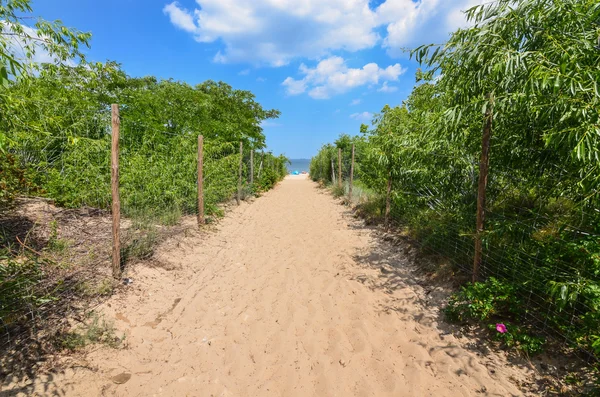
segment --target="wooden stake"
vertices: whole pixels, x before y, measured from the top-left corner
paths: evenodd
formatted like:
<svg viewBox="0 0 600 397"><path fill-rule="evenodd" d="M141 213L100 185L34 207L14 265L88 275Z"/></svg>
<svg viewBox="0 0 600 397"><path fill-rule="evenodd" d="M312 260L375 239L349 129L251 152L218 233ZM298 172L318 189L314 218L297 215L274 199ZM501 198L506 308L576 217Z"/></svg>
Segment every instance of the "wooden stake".
<svg viewBox="0 0 600 397"><path fill-rule="evenodd" d="M332 184L336 184L335 171L334 161L332 157L331 162L331 170Z"/></svg>
<svg viewBox="0 0 600 397"><path fill-rule="evenodd" d="M254 189L253 190L254 179L254 150L251 150L250 153L250 185L252 192Z"/></svg>
<svg viewBox="0 0 600 397"><path fill-rule="evenodd" d="M338 185L341 189L342 185L342 153L341 148L338 148Z"/></svg>
<svg viewBox="0 0 600 397"><path fill-rule="evenodd" d="M238 186L236 199L238 207L239 206L241 201L242 187L242 182L243 162L243 143L244 142L240 141L240 152L239 169Z"/></svg>
<svg viewBox="0 0 600 397"><path fill-rule="evenodd" d="M260 179L261 172L263 168L264 155L264 151L262 151L261 154L261 159L258 172L257 179Z"/></svg>
<svg viewBox="0 0 600 397"><path fill-rule="evenodd" d="M114 278L117 279L121 276L120 238L120 207L119 184L119 141L120 129L119 104L112 104L111 108L112 112L112 134L111 157L111 176L112 198L112 273Z"/></svg>
<svg viewBox="0 0 600 397"><path fill-rule="evenodd" d="M482 141L482 149L480 161L479 173L477 211L475 244L475 249L473 269L473 276L472 281L475 282L479 279L482 260L482 235L484 231L485 217L486 193L489 169L489 163L490 141L492 132L493 114L494 99L492 94L487 94L486 98L489 102L485 114Z"/></svg>
<svg viewBox="0 0 600 397"><path fill-rule="evenodd" d="M355 144L352 144L351 166L350 172L349 187L348 202L350 206L352 202L353 179L354 170L355 150Z"/></svg>
<svg viewBox="0 0 600 397"><path fill-rule="evenodd" d="M200 226L205 224L204 198L203 185L203 136L199 134L198 139L198 174L197 178L198 194L198 225Z"/></svg>
<svg viewBox="0 0 600 397"><path fill-rule="evenodd" d="M385 215L384 220L386 228L387 227L389 226L389 220L391 209L391 201L392 179L392 175L391 168L388 173L387 189L386 196L386 202Z"/></svg>

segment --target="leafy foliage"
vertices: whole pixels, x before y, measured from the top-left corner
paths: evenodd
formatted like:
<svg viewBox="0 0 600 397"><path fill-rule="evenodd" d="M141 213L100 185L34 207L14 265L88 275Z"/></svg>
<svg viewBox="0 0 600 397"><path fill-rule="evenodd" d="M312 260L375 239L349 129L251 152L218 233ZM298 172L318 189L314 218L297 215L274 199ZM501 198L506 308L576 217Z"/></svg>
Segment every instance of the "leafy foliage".
<svg viewBox="0 0 600 397"><path fill-rule="evenodd" d="M462 287L460 291L451 297L445 309L446 316L452 321L463 322L476 321L480 323L487 323L490 330L495 336L495 338L503 342L509 347L514 347L528 354L534 354L540 352L545 342L544 338L538 336L530 330L512 323L523 323L527 309L520 298L516 293L515 286L492 277L484 282L471 284ZM499 322L506 327L506 332L498 332L496 326Z"/></svg>
<svg viewBox="0 0 600 397"><path fill-rule="evenodd" d="M484 283L471 285L455 296L450 313L459 319L470 317L484 321L497 315L511 324L509 336L530 351L537 350L537 339L519 340L517 329L533 327L549 334L559 334L575 346L599 355L597 337L600 333L600 136L600 50L598 46L600 5L594 0L499 0L467 10L470 26L454 32L446 44L419 47L412 54L426 69L417 73L417 83L409 97L398 107L385 106L369 126L361 126L361 137L349 138L361 142L361 156L356 160L360 172L355 176L374 193L378 203L386 193L386 180L392 179L391 204L393 221L406 228L428 253L445 257L469 275L473 259L478 176L482 129L486 109L493 112L490 171L488 179L482 272ZM312 176L327 180L327 165L334 154L332 145L326 145L313 160Z"/></svg>
<svg viewBox="0 0 600 397"><path fill-rule="evenodd" d="M20 168L14 156L8 153L4 153L0 152L0 211L11 207L18 193L26 189L28 184L27 183L24 170Z"/></svg>
<svg viewBox="0 0 600 397"><path fill-rule="evenodd" d="M476 319L481 321L485 321L493 318L498 319L516 318L522 314L522 303L516 295L514 286L500 281L492 277L485 281L487 282L470 284L461 288L460 292L451 297L446 308L446 314L452 319L456 321L465 321L471 319Z"/></svg>
<svg viewBox="0 0 600 397"><path fill-rule="evenodd" d="M127 217L162 212L194 213L196 209L197 135L203 133L205 142L205 200L209 211L216 211L215 204L231 198L236 191L239 162L238 144L241 140L248 150L264 149L264 137L259 124L266 118L277 117L279 111L262 109L250 92L237 90L224 83L206 82L195 87L169 80L159 81L153 77L130 78L114 63L70 67L46 65L39 76L11 84L8 93L15 101L6 111L6 119L0 124L9 139L8 150L31 175L31 182L59 205L70 207L90 206L108 209L110 202L110 103L121 103L120 182L123 211ZM280 168L270 168L262 177L261 186L266 190L282 177ZM268 152L265 158L275 167L276 158Z"/></svg>
<svg viewBox="0 0 600 397"><path fill-rule="evenodd" d="M43 269L43 263L34 258L25 257L15 258L4 249L0 254L0 284L2 287L2 293L0 293L0 318L4 326L9 325L21 317L32 313L38 307L53 300L51 296L46 293L40 293L36 287L38 282L42 280L44 276Z"/></svg>
<svg viewBox="0 0 600 397"><path fill-rule="evenodd" d="M87 46L91 35L72 29L67 28L59 21L50 22L42 19L37 19L33 26L26 26L23 22L34 18L30 15L32 11L30 0L1 0L0 5L0 86L7 86L12 79L20 77L27 78L32 70L39 66L33 62L36 53L45 52L52 61L59 64L79 58L84 58L80 50L81 45Z"/></svg>

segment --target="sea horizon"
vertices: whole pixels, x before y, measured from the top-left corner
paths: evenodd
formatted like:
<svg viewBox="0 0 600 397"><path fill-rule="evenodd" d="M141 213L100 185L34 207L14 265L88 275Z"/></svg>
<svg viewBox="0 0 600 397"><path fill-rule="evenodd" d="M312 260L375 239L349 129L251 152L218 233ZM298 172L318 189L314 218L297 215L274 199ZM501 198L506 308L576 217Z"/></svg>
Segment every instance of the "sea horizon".
<svg viewBox="0 0 600 397"><path fill-rule="evenodd" d="M287 164L287 168L289 173L293 173L295 171L301 172L306 171L304 172L309 172L310 163L311 159L290 159L290 163Z"/></svg>

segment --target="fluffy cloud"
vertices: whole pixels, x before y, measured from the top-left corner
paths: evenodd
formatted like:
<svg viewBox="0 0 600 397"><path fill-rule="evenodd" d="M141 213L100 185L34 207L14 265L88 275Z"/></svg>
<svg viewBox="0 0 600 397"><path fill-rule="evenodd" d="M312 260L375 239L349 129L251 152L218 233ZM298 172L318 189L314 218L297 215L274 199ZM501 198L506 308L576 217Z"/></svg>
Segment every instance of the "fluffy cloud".
<svg viewBox="0 0 600 397"><path fill-rule="evenodd" d="M209 43L221 41L225 47L214 56L216 62L230 63L239 62L277 66L285 65L295 58L315 59L324 57L337 50L355 51L370 48L380 44L393 56L400 56L403 47L412 47L426 43L443 41L452 30L465 24L465 18L461 12L483 0L386 0L374 8L369 0L195 0L197 4L194 9L187 9L176 1L168 4L162 9L174 26L191 34L198 42ZM378 31L385 32L384 38L379 36Z"/></svg>
<svg viewBox="0 0 600 397"><path fill-rule="evenodd" d="M373 114L365 111L366 112L359 113L355 113L350 115L350 118L360 121L369 121L373 118Z"/></svg>
<svg viewBox="0 0 600 397"><path fill-rule="evenodd" d="M382 87L381 87L377 90L378 92L389 93L397 92L398 88L394 86L388 86L388 82L387 81L383 83Z"/></svg>
<svg viewBox="0 0 600 397"><path fill-rule="evenodd" d="M329 0L324 2L311 0L196 0L198 8L191 10L184 9L177 1L166 5L163 10L175 26L191 34L199 42L214 42L221 39L224 44L224 50L216 54L214 60L222 63L241 62L279 66L287 64L291 59L298 57L314 58L324 56L333 50L342 49L352 51L373 47L379 41L379 36L373 29L376 24L376 15L368 8L368 0Z"/></svg>
<svg viewBox="0 0 600 397"><path fill-rule="evenodd" d="M383 45L391 56L398 56L403 52L403 48L413 48L423 44L440 43L446 40L451 32L460 27L466 26L466 19L463 12L475 5L482 4L484 0L423 0L416 2L409 0L387 0L378 7L376 11L378 20L382 26L386 26L387 33Z"/></svg>
<svg viewBox="0 0 600 397"><path fill-rule="evenodd" d="M354 99L350 104L350 106L354 106L359 104L363 101L360 99Z"/></svg>
<svg viewBox="0 0 600 397"><path fill-rule="evenodd" d="M375 63L371 63L367 64L361 68L349 68L342 57L332 56L319 62L314 68L310 68L303 64L299 67L300 72L304 77L301 79L296 79L289 77L282 83L289 95L297 95L306 92L313 98L318 99L326 99L336 94L347 92L353 88L369 84L377 84L381 81L396 81L400 75L407 71L398 64L392 65L385 68L381 68Z"/></svg>

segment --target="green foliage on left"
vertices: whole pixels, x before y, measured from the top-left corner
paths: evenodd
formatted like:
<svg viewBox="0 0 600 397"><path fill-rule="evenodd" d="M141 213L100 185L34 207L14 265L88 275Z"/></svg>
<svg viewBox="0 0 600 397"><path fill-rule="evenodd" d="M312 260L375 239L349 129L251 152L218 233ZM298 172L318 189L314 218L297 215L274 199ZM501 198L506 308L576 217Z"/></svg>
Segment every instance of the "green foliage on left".
<svg viewBox="0 0 600 397"><path fill-rule="evenodd" d="M40 292L36 286L45 276L43 271L44 265L43 260L25 256L17 258L13 257L6 249L0 252L0 284L2 288L0 295L0 318L5 326L9 326L14 322L18 322L21 318L34 312L37 308L54 300L51 293L44 291Z"/></svg>
<svg viewBox="0 0 600 397"><path fill-rule="evenodd" d="M134 78L127 76L116 63L83 64L76 67L45 65L38 76L15 81L5 93L12 101L4 103L0 127L7 139L7 150L27 172L32 185L60 206L108 208L111 202L110 183L110 104L119 103L121 110L120 168L120 190L124 215L133 217L155 215L159 218L161 213L195 213L197 206L197 135L204 134L204 149L205 201L209 213L217 211L216 204L231 198L237 189L240 141L244 142L244 171L247 175L247 155L250 150L262 150L265 146L265 138L260 125L263 120L278 116L279 111L263 109L250 92L234 89L225 83L208 81L193 87L185 83L168 80L158 80L152 77ZM281 169L264 169L261 183L264 190L282 178ZM263 160L274 164L278 159L268 152Z"/></svg>
<svg viewBox="0 0 600 397"><path fill-rule="evenodd" d="M0 211L10 208L12 206L17 195L29 186L25 177L25 172L19 165L14 155L10 154L11 153L0 152Z"/></svg>
<svg viewBox="0 0 600 397"><path fill-rule="evenodd" d="M0 87L9 85L10 82L16 78L27 78L33 70L40 66L34 62L35 56L41 52L45 53L47 58L58 64L79 59L83 60L84 56L80 49L81 45L88 46L91 34L68 28L59 21L46 21L32 16L31 0L0 0ZM29 26L25 23L35 19L33 26Z"/></svg>

